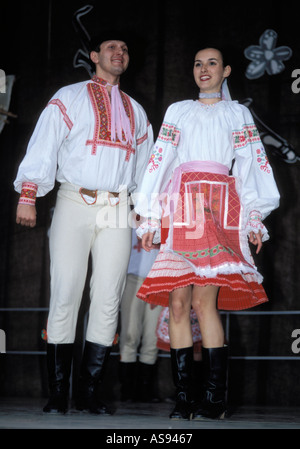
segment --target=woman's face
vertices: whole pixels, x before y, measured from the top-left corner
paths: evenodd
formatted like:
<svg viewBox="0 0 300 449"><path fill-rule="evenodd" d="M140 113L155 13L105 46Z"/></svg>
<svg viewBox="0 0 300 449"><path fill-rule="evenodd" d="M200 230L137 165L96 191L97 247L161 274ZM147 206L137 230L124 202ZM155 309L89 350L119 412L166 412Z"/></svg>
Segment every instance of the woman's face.
<svg viewBox="0 0 300 449"><path fill-rule="evenodd" d="M210 48L199 51L196 55L195 59L193 72L195 81L201 92L211 93L220 91L223 82L230 74L231 70L230 66L223 67L223 61L222 56L219 50Z"/></svg>

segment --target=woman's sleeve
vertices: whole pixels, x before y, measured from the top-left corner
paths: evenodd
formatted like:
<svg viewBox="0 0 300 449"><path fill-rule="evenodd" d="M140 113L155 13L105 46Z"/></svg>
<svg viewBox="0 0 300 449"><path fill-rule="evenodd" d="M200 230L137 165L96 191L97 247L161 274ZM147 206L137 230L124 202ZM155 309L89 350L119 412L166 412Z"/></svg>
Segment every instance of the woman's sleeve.
<svg viewBox="0 0 300 449"><path fill-rule="evenodd" d="M153 131L152 126L149 121L143 109L139 115L139 120L140 122L138 130L137 139L137 158L135 176L135 180L136 186L135 191L139 192L143 177L145 171L153 148Z"/></svg>
<svg viewBox="0 0 300 449"><path fill-rule="evenodd" d="M233 169L233 174L237 179L237 187L243 208L244 223L247 233L253 231L257 233L260 229L263 235L263 242L269 238L267 230L262 222L271 212L279 206L279 200L280 196L277 188L272 169L270 165L256 126L249 110L245 107L241 106L242 113L234 125L233 136L233 142L235 154L235 163Z"/></svg>
<svg viewBox="0 0 300 449"><path fill-rule="evenodd" d="M154 232L158 230L162 211L161 204L164 194L172 175L180 136L180 130L176 124L176 115L174 105L171 105L166 112L159 134L154 146L138 192L135 195L134 201L136 213L140 215L143 219L142 223L137 232L139 237L150 230Z"/></svg>

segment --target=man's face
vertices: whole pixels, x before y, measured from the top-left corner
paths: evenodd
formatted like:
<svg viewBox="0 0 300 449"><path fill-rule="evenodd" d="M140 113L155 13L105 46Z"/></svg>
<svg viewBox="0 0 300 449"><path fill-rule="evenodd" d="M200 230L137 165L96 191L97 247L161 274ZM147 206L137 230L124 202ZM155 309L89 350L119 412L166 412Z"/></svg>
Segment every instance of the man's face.
<svg viewBox="0 0 300 449"><path fill-rule="evenodd" d="M91 60L95 63L96 67L96 75L109 81L113 77L118 77L125 72L128 66L129 62L129 58L128 49L126 43L122 41L116 40L112 40L110 41L106 41L101 44L99 52L91 51Z"/></svg>

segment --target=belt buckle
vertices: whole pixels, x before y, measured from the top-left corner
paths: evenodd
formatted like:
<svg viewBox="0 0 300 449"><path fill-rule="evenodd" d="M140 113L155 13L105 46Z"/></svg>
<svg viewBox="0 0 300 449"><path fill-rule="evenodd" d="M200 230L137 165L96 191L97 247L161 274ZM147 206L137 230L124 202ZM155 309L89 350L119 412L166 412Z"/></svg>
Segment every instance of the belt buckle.
<svg viewBox="0 0 300 449"><path fill-rule="evenodd" d="M87 205L92 205L96 203L97 199L97 190L93 191L85 188L80 187L79 192L82 198ZM90 203L85 199L84 195L88 196L95 199L94 200L94 201Z"/></svg>

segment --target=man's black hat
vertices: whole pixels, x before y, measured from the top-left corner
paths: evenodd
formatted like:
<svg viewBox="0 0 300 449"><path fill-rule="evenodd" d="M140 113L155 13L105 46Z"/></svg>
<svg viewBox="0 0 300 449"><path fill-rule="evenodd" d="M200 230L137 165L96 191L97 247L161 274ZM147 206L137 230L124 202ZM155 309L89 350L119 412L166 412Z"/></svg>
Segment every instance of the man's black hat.
<svg viewBox="0 0 300 449"><path fill-rule="evenodd" d="M103 42L113 40L117 40L125 42L129 48L130 50L131 43L132 45L135 40L132 32L125 31L118 29L112 29L108 30L105 30L96 35L91 38L90 43L90 51L95 51L99 52L100 50L100 46Z"/></svg>

